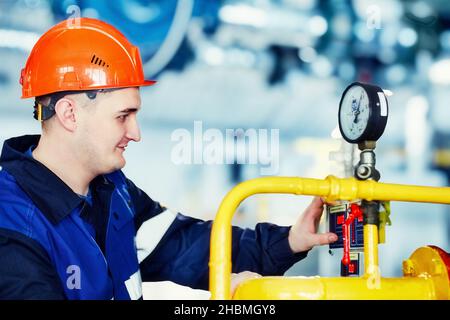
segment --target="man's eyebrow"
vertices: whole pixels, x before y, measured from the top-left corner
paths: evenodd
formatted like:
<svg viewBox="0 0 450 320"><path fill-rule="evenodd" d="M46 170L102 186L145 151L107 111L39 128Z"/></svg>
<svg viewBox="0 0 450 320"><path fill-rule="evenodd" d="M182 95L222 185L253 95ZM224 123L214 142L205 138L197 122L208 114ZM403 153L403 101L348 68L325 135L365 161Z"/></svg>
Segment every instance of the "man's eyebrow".
<svg viewBox="0 0 450 320"><path fill-rule="evenodd" d="M128 108L121 110L118 111L118 113L129 113L136 112L140 110L140 108L136 108L137 107L133 108Z"/></svg>

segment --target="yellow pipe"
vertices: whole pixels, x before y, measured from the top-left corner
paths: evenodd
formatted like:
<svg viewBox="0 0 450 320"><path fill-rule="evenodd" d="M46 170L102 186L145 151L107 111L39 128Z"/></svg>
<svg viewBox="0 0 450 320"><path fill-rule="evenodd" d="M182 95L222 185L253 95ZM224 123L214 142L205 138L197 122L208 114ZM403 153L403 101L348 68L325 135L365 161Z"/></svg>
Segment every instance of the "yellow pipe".
<svg viewBox="0 0 450 320"><path fill-rule="evenodd" d="M378 227L375 225L367 224L363 226L364 236L364 256L365 276L370 277L376 276L374 277L380 276L378 262Z"/></svg>
<svg viewBox="0 0 450 320"><path fill-rule="evenodd" d="M290 277L287 279L284 277L263 277L244 281L237 289L233 299L244 300L252 299L263 300L360 300L389 300L406 299L410 300L427 299L447 299L445 295L437 296L433 280L429 277L380 278L375 284L370 278L360 277L338 277L332 278L310 277Z"/></svg>
<svg viewBox="0 0 450 320"><path fill-rule="evenodd" d="M354 278L350 277L342 278L300 277L264 277L245 281L239 285L233 297L235 299L268 299L272 300L303 299L381 299L435 299L448 300L450 296L450 288L448 262L446 262L441 249L427 246L419 248L408 259L403 261L403 271L404 277L398 278L382 278L374 274L367 274L363 277Z"/></svg>
<svg viewBox="0 0 450 320"><path fill-rule="evenodd" d="M213 224L211 236L210 273L210 290L212 299L230 299L231 255L231 220L237 208L243 200L252 195L260 193L280 193L304 195L313 195L325 197L328 201L339 200L352 200L356 199L405 201L418 202L444 203L450 204L450 188L440 187L429 187L380 183L373 181L359 181L353 178L341 179L331 176L323 180L292 177L266 177L249 180L238 185L227 194L221 204ZM374 262L376 254L368 252Z"/></svg>
<svg viewBox="0 0 450 320"><path fill-rule="evenodd" d="M329 187L320 180L314 179L305 179L285 177L280 177L274 178L268 177L250 180L239 184L230 191L225 197L220 206L212 227L211 238L211 252L209 265L210 269L210 288L213 299L230 299L231 261L231 220L237 208L244 199L252 195L259 193L314 194L324 195L328 194ZM305 183L298 183L301 181Z"/></svg>

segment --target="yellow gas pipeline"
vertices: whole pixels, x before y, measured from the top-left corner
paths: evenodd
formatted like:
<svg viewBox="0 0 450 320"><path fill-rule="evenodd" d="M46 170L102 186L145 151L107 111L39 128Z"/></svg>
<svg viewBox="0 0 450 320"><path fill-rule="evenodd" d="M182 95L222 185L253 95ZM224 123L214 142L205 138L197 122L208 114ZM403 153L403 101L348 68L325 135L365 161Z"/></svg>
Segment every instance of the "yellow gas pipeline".
<svg viewBox="0 0 450 320"><path fill-rule="evenodd" d="M234 296L237 299L450 299L448 262L437 249L429 247L420 248L405 262L403 268L405 277L399 278L381 278L378 265L378 231L376 225L364 225L364 248L365 272L363 276L358 278L282 277L266 277L249 280L239 286ZM325 180L294 177L268 177L253 179L239 184L228 193L222 202L213 224L211 237L210 274L211 299L231 299L230 289L231 267L231 220L240 203L249 196L262 193L276 193L321 196L328 201L364 199L369 201L376 200L385 200L450 204L450 188L442 187L433 187L380 183L370 180L360 181L353 178L341 179L329 175Z"/></svg>

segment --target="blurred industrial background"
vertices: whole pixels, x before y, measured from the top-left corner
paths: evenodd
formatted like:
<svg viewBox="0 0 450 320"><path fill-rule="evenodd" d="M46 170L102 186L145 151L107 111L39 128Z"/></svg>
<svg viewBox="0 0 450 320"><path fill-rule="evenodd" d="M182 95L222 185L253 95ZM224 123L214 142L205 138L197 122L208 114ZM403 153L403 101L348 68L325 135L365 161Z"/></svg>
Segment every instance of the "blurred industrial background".
<svg viewBox="0 0 450 320"><path fill-rule="evenodd" d="M175 143L171 137L175 129L185 129L194 134L194 121L202 121L203 130L213 128L225 133L227 129L279 129L279 166L276 175L323 178L329 174L348 176L355 157L355 148L340 138L337 128L338 105L343 89L354 80L372 83L392 92L389 101L390 114L386 130L376 147L377 165L383 182L441 186L450 185L450 7L447 0L412 1L388 0L124 0L109 1L103 0L0 0L0 141L12 136L40 132L39 123L32 118L32 100L20 100L21 90L18 79L30 51L40 35L57 22L77 15L99 18L117 27L141 50L146 77L157 79L158 85L141 90L143 106L140 117L143 140L127 149L126 174L154 199L176 211L206 219L212 219L224 195L237 183L261 175L261 164L176 164L171 156ZM380 246L380 265L383 276L401 276L401 260L406 258L419 246L433 244L450 251L450 211L447 206L426 204L392 203L391 226L387 228L387 243ZM250 227L260 220L285 225L292 224L311 199L306 197L267 195L254 197L244 202L233 224ZM288 275L338 276L341 252L330 255L327 247L313 249L307 258L290 269ZM168 298L176 296L174 286L165 286ZM193 144L193 154L204 146ZM156 297L162 298L165 291L159 288Z"/></svg>

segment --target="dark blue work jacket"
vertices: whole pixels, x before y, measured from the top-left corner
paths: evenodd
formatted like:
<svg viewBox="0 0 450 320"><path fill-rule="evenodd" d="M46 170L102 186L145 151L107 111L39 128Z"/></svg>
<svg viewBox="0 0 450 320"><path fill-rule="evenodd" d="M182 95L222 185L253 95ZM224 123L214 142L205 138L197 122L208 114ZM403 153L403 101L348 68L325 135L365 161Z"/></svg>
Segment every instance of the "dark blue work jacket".
<svg viewBox="0 0 450 320"><path fill-rule="evenodd" d="M96 177L90 184L88 198L77 195L60 179L42 164L32 158L30 150L38 144L40 136L23 136L5 140L0 160L0 299L142 299L142 281L170 281L195 288L208 289L208 275L209 245L211 221L204 221L169 211L151 199L119 171ZM289 227L282 227L267 223L260 223L252 230L233 227L233 272L249 270L266 275L281 275L294 263L305 257L307 253L293 254L287 240Z"/></svg>

